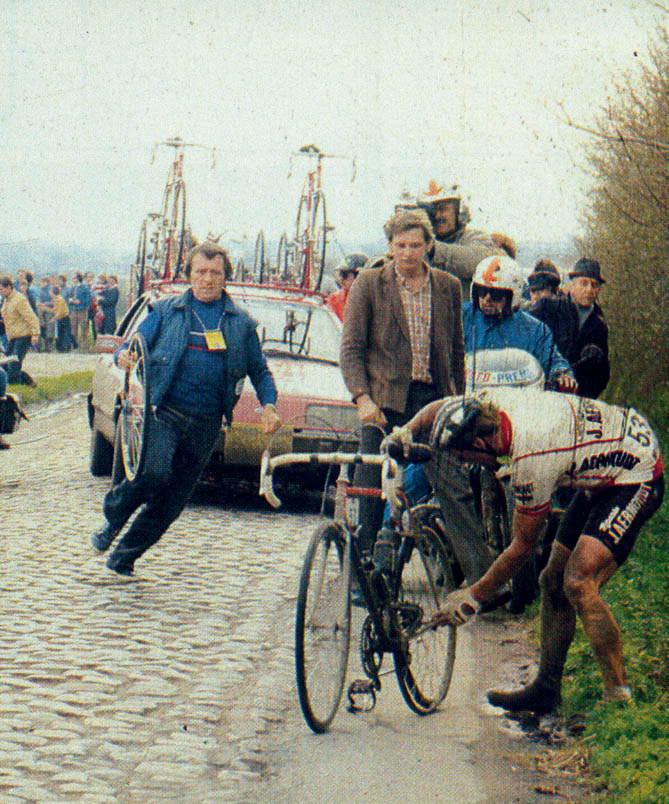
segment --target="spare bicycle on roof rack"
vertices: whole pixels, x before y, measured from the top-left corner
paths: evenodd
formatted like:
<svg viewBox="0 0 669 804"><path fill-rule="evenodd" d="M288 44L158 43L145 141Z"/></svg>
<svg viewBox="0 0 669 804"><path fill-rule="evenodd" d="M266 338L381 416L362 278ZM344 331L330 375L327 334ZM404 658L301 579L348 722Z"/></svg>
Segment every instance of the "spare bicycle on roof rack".
<svg viewBox="0 0 669 804"><path fill-rule="evenodd" d="M184 153L185 148L199 148L211 152L213 168L216 161L216 149L208 146L183 141L179 136L154 144L152 163L160 147L174 148L174 157L169 169L159 212L148 213L141 224L136 257L131 271L130 304L147 290L151 282L176 280L182 278L183 267L188 250L195 243L187 222L186 185L183 175Z"/></svg>
<svg viewBox="0 0 669 804"><path fill-rule="evenodd" d="M356 162L355 157L326 153L314 145L304 145L290 156L290 167L288 177L292 176L294 159L304 157L311 159L312 167L308 170L301 192L297 211L294 237L290 238L284 231L279 242L274 272L266 255L264 231L260 231L257 237L254 262L254 274L256 282L264 284L276 281L311 291L319 291L322 283L329 239L334 227L327 219L326 199L322 183L322 162L326 159L348 159L352 166L352 182L356 175Z"/></svg>

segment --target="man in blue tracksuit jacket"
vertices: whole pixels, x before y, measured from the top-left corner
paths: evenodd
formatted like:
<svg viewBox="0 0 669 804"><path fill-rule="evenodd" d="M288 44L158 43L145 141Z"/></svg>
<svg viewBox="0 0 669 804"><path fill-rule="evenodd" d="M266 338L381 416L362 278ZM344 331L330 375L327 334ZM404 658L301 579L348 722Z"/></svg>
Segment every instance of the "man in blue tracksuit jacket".
<svg viewBox="0 0 669 804"><path fill-rule="evenodd" d="M152 408L156 413L148 419L147 446L144 468L131 483L126 478L105 495L103 510L108 523L91 538L94 549L105 552L134 512L143 506L107 560L107 567L118 575L131 576L135 560L158 540L184 508L213 450L223 419L229 424L245 378L250 377L262 408L261 420L264 433L275 432L282 424L275 407L277 395L274 380L262 353L254 320L243 310L236 307L224 289L226 279L232 275L232 266L224 249L216 244L207 242L192 249L186 261L185 272L191 286L183 295L160 300L139 327L148 344L148 373ZM127 371L131 363L125 345L114 355L118 367Z"/></svg>

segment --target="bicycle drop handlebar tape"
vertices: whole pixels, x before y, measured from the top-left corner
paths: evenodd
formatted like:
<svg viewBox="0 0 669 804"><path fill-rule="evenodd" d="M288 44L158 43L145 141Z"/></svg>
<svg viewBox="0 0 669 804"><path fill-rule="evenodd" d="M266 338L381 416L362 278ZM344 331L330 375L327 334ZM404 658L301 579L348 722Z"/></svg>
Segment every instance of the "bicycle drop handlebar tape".
<svg viewBox="0 0 669 804"><path fill-rule="evenodd" d="M387 455L402 464L411 463L426 463L433 457L432 448L428 445L419 443L413 444L409 447L408 454L405 456L404 446L398 442L389 441L387 448Z"/></svg>

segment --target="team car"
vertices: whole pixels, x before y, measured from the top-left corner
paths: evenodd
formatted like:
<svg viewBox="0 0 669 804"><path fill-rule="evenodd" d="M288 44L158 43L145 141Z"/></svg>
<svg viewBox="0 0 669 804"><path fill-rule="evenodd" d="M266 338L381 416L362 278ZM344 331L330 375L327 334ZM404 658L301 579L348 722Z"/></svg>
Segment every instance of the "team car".
<svg viewBox="0 0 669 804"><path fill-rule="evenodd" d="M277 407L284 426L272 437L263 435L260 424L260 410L251 382L246 380L230 424L224 422L211 459L202 477L202 482L217 483L228 479L257 481L263 451L269 444L272 455L287 452L342 451L356 452L359 440L359 421L339 369L341 322L325 305L322 294L300 289L229 282L225 289L236 304L247 310L258 323L257 329L262 348L275 379L279 395ZM123 476L123 462L118 458L121 451L119 417L122 401L124 374L114 363L113 354L123 342L128 342L157 299L168 294L182 293L188 286L185 281L172 281L154 284L137 298L122 319L113 335L98 335L95 351L100 354L88 400L88 419L91 430L90 471L95 477L111 474L114 483ZM287 468L282 480L309 488L321 487L327 476L327 468L307 466Z"/></svg>

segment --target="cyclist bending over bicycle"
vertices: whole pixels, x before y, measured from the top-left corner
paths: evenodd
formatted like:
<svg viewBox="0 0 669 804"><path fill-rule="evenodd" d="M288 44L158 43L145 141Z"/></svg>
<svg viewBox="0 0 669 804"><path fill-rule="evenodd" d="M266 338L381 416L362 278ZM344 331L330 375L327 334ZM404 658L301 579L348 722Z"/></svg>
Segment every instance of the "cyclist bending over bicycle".
<svg viewBox="0 0 669 804"><path fill-rule="evenodd" d="M640 529L661 504L664 490L663 468L657 439L646 420L637 411L571 395L510 389L488 389L464 398L452 397L429 404L389 438L407 447L415 438L428 438L435 452L436 476L439 483L439 466L447 452L462 460L510 472L515 505L512 527L512 541L478 582L451 593L437 615L443 623L464 624L532 555L547 514L551 493L561 485L578 489L560 524L548 563L540 578L542 597L541 657L538 675L529 686L518 692L489 691L490 703L511 710L549 712L559 705L562 673L578 613L599 664L604 684L604 700L631 700L623 660L622 637L612 613L600 595L600 589L628 557Z"/></svg>

